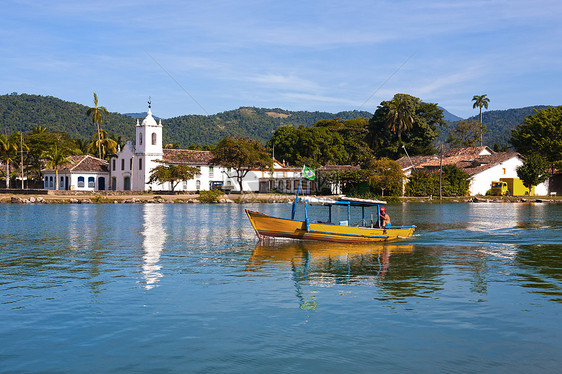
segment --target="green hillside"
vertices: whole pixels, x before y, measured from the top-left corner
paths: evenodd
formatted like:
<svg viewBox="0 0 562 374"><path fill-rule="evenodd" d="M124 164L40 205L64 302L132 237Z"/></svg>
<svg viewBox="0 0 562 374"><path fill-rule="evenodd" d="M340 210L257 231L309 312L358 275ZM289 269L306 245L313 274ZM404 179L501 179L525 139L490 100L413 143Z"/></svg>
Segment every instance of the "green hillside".
<svg viewBox="0 0 562 374"><path fill-rule="evenodd" d="M336 113L298 111L294 112L280 109L249 108L247 107L207 116L199 115L187 115L163 120L163 138L165 144L176 143L183 147L193 144L216 144L226 136L245 136L265 142L270 139L273 133L278 127L286 125L295 126L310 126L319 120L336 118L351 119L359 117L370 118L372 113L361 111L352 111ZM75 138L90 139L95 131L95 127L86 115L87 106L61 100L53 97L23 94L0 95L0 132L9 134L18 131L27 132L37 126L42 126L51 131L63 131ZM147 113L136 113L129 115L110 113L104 120L102 127L107 131L125 139L134 139L136 118L144 118Z"/></svg>
<svg viewBox="0 0 562 374"><path fill-rule="evenodd" d="M0 95L0 132L10 134L17 131L27 132L33 128L39 126L45 127L50 131L63 131L75 138L90 140L97 129L86 115L88 107L76 103L64 101L54 97L23 94ZM103 129L116 135L131 138L134 134L135 120L128 116L110 112L108 116L104 117Z"/></svg>
<svg viewBox="0 0 562 374"><path fill-rule="evenodd" d="M270 139L275 130L281 126L290 126L297 127L302 125L308 127L320 120L339 118L346 120L357 118L371 118L373 114L365 111L349 111L337 113L298 111L249 107L243 107L238 109L206 116L202 115L186 115L163 120L164 127L163 132L164 144L175 143L182 147L186 147L192 144L216 144L226 136L242 136L260 140L264 143ZM61 100L55 97L23 94L0 95L0 132L8 134L18 131L27 132L37 126L42 126L51 131L63 131L75 138L90 140L95 131L95 127L86 115L87 106ZM486 145L507 145L511 135L511 130L521 123L525 117L534 113L533 109L543 109L547 106L541 106L495 111L484 111L483 120L488 129L484 139ZM145 113L137 113L126 115L112 112L105 118L102 128L124 139L134 139L136 118L144 118ZM442 138L446 138L446 128ZM479 119L475 116L468 119Z"/></svg>
<svg viewBox="0 0 562 374"><path fill-rule="evenodd" d="M508 145L511 137L511 132L515 127L523 122L524 118L535 113L534 109L541 110L546 108L549 106L541 105L533 106L515 109L488 111L483 111L482 116L483 117L482 122L487 125L487 130L484 136L484 143L487 145L492 146L496 143L501 146ZM479 115L471 117L467 119L479 121Z"/></svg>

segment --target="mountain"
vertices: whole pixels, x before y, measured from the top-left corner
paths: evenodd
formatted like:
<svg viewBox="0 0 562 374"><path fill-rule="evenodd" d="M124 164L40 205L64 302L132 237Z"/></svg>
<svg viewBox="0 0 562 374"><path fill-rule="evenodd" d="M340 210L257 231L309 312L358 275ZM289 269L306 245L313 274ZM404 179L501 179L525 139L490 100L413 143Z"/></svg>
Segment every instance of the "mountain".
<svg viewBox="0 0 562 374"><path fill-rule="evenodd" d="M439 109L443 110L443 119L448 122L456 122L462 120L462 118L455 115L449 112L445 109L442 107L438 106Z"/></svg>
<svg viewBox="0 0 562 374"><path fill-rule="evenodd" d="M226 136L240 136L253 138L264 142L270 139L275 130L282 126L310 126L322 119L341 118L345 120L357 118L371 118L373 114L365 111L346 111L337 113L298 111L290 111L277 108L272 109L248 107L241 108L211 115L186 115L163 120L164 127L163 131L164 143L176 143L183 148L193 144L216 144ZM51 131L63 131L75 138L91 139L97 127L91 123L91 119L86 116L87 106L61 100L55 97L13 93L8 95L0 95L0 133L10 134L17 131L27 132L37 126L45 127ZM507 145L511 135L511 130L523 122L524 118L534 113L534 109L543 109L548 106L541 105L524 108L483 112L483 120L488 129L484 138L485 144L490 145L497 143L502 146ZM103 129L124 139L134 139L136 119L145 117L147 113L137 113L121 114L112 112L104 118ZM444 112L445 121L455 122L461 119L442 108ZM446 138L448 129L444 129L440 139ZM478 120L478 115L468 119Z"/></svg>
<svg viewBox="0 0 562 374"><path fill-rule="evenodd" d="M91 118L87 117L86 113L89 107L75 103L64 101L55 97L23 94L11 94L7 95L0 95L0 132L9 134L19 131L28 132L33 128L39 126L45 127L50 131L60 131L65 132L74 138L85 139L91 139L96 130L96 125L92 124ZM104 119L101 127L110 133L127 138L133 138L136 121L130 117L111 111Z"/></svg>
<svg viewBox="0 0 562 374"><path fill-rule="evenodd" d="M532 106L514 109L489 111L483 111L482 116L482 122L486 124L487 130L484 136L484 143L487 145L493 145L497 143L499 146L509 145L509 141L511 137L511 132L517 125L522 124L525 118L535 113L535 109L540 110L550 107L545 105L538 105L536 106ZM477 115L466 119L471 120L479 121L479 115Z"/></svg>

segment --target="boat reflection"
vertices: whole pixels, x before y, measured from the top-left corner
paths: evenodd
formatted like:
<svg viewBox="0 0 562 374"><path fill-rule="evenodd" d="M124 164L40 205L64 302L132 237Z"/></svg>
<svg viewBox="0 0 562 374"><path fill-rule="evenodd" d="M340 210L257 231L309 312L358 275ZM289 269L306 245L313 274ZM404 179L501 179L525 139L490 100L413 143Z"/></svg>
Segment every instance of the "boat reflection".
<svg viewBox="0 0 562 374"><path fill-rule="evenodd" d="M281 266L289 265L294 268L302 267L302 277L307 279L310 274L315 274L314 279L323 283L334 283L363 282L372 277L384 277L387 271L392 253L413 252L413 246L405 244L372 243L358 244L306 241L260 241L255 247L245 269L249 272L257 272L263 269L268 269L272 266Z"/></svg>

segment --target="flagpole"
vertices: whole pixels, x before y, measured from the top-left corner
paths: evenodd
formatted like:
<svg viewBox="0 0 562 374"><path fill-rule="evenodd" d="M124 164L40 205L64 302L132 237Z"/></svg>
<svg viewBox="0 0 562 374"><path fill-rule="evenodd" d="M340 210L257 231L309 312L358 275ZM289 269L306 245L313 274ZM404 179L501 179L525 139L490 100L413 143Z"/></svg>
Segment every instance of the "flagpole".
<svg viewBox="0 0 562 374"><path fill-rule="evenodd" d="M300 192L301 186L302 178L304 171L304 165L303 168L301 172L301 176L300 177L297 191L294 203L293 204L291 218L293 221L296 213L296 209L298 198Z"/></svg>

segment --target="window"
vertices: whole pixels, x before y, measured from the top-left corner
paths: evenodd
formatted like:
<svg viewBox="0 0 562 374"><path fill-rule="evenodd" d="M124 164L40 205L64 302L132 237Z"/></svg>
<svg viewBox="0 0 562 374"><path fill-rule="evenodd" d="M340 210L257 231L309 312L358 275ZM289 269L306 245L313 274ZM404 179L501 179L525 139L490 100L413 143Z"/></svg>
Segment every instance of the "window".
<svg viewBox="0 0 562 374"><path fill-rule="evenodd" d="M79 176L81 177L78 177L78 186L79 188L83 188L85 184L85 178L83 176Z"/></svg>
<svg viewBox="0 0 562 374"><path fill-rule="evenodd" d="M142 170L142 159L139 159L139 170Z"/></svg>
<svg viewBox="0 0 562 374"><path fill-rule="evenodd" d="M124 162L125 163L124 159L121 159L121 170L124 170L124 164L125 166Z"/></svg>
<svg viewBox="0 0 562 374"><path fill-rule="evenodd" d="M506 168L501 169L503 170L503 173L505 176L506 172Z"/></svg>
<svg viewBox="0 0 562 374"><path fill-rule="evenodd" d="M93 177L89 177L88 180L88 188L95 188L95 178Z"/></svg>
<svg viewBox="0 0 562 374"><path fill-rule="evenodd" d="M200 180L196 180L196 190L200 190L201 182Z"/></svg>
<svg viewBox="0 0 562 374"><path fill-rule="evenodd" d="M156 145L157 143L157 137L156 133L152 133L152 145Z"/></svg>
<svg viewBox="0 0 562 374"><path fill-rule="evenodd" d="M62 175L60 178L59 189L64 189L64 178Z"/></svg>
<svg viewBox="0 0 562 374"><path fill-rule="evenodd" d="M110 189L114 190L118 189L117 188L116 182L117 183L116 177L112 177L112 188Z"/></svg>
<svg viewBox="0 0 562 374"><path fill-rule="evenodd" d="M130 165L128 166L130 166L129 170L132 170L133 168L133 160L131 157L130 161Z"/></svg>
<svg viewBox="0 0 562 374"><path fill-rule="evenodd" d="M291 182L292 181L288 180L286 182L286 187L287 191L291 190Z"/></svg>
<svg viewBox="0 0 562 374"><path fill-rule="evenodd" d="M139 145L142 145L143 139L142 133L139 133Z"/></svg>
<svg viewBox="0 0 562 374"><path fill-rule="evenodd" d="M113 159L113 163L112 170L116 171L114 170L116 170L116 161L117 160Z"/></svg>
<svg viewBox="0 0 562 374"><path fill-rule="evenodd" d="M49 183L50 187L53 187L54 185L53 181L53 177L51 175L49 178Z"/></svg>
<svg viewBox="0 0 562 374"><path fill-rule="evenodd" d="M214 169L213 167L209 167L209 177L212 178L214 177Z"/></svg>
<svg viewBox="0 0 562 374"><path fill-rule="evenodd" d="M183 186L183 190L187 190L187 181L185 180L182 182Z"/></svg>

